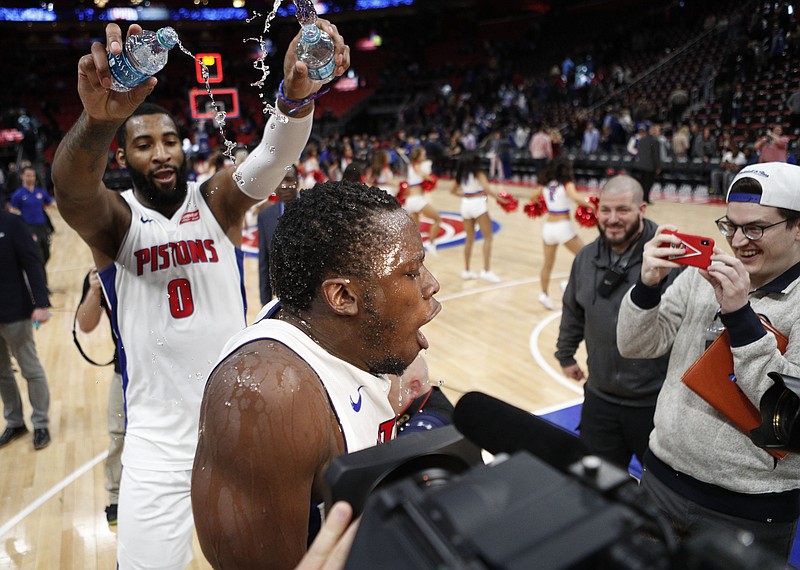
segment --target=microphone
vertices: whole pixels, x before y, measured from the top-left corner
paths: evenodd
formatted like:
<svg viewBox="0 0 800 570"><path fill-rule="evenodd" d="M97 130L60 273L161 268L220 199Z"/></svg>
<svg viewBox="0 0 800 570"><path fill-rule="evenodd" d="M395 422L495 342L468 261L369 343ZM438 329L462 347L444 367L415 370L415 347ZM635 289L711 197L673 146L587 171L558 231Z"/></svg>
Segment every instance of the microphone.
<svg viewBox="0 0 800 570"><path fill-rule="evenodd" d="M466 437L478 446L493 454L505 453L510 455L519 451L526 451L564 472L569 472L569 467L589 453L584 444L572 434L528 412L488 395L478 392L469 392L460 398L456 405L453 417L454 425Z"/></svg>

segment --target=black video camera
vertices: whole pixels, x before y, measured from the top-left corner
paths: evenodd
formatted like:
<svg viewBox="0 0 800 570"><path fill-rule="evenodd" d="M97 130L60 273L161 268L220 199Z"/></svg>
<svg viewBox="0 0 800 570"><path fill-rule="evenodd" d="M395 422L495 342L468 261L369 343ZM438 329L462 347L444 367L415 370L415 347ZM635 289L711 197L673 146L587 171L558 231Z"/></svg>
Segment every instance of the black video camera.
<svg viewBox="0 0 800 570"><path fill-rule="evenodd" d="M793 452L800 452L800 378L781 374L777 372L771 372L767 374L775 384L763 394L759 405L762 422L760 426L750 432L750 438L758 447Z"/></svg>
<svg viewBox="0 0 800 570"><path fill-rule="evenodd" d="M678 544L669 524L645 498L635 480L613 464L595 456L581 454L580 441L568 434L574 445L548 429L556 426L503 403L521 414L510 422L518 428L510 444L536 440L533 452L557 460L547 463L527 450L496 451L495 461L485 465L475 454L479 449L452 426L415 434L334 459L325 478L328 485L327 506L340 499L352 503L355 513L364 512L345 567L350 570L380 569L385 570L514 570L519 569L556 570L569 569L616 570L783 569L784 563L732 531L717 529L710 533L689 537ZM471 399L485 417L502 410L485 399ZM536 419L529 429L521 422L523 414ZM500 438L500 426L489 426L487 430ZM456 425L470 433L458 420L459 402L456 406ZM475 424L490 425L491 418Z"/></svg>

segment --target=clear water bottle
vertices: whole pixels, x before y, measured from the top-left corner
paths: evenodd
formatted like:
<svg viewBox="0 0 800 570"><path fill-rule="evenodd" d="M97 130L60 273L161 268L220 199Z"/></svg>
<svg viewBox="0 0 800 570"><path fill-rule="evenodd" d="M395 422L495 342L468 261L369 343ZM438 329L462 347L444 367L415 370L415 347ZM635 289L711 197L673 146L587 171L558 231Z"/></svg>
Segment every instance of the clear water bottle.
<svg viewBox="0 0 800 570"><path fill-rule="evenodd" d="M312 0L295 0L296 16L302 28L301 37L297 45L296 51L298 59L307 65L309 77L313 82L326 83L333 79L335 68L335 62L334 58L335 50L333 42L328 34L317 27L317 15Z"/></svg>
<svg viewBox="0 0 800 570"><path fill-rule="evenodd" d="M131 35L126 40L122 52L117 55L108 54L109 65L112 76L112 89L121 92L127 91L139 85L162 69L166 65L169 52L178 42L178 35L172 27L163 27L156 32L145 30L140 34Z"/></svg>

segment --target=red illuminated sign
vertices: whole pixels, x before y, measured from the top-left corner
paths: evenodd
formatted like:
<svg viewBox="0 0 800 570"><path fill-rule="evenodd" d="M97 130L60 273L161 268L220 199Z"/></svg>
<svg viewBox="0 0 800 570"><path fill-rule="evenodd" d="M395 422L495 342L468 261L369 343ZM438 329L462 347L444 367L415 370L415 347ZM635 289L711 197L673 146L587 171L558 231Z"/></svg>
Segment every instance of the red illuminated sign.
<svg viewBox="0 0 800 570"><path fill-rule="evenodd" d="M200 53L195 56L196 70L196 78L198 83L205 84L205 80L203 76L203 64L208 70L209 76L208 81L212 84L222 83L223 79L222 59L220 53Z"/></svg>

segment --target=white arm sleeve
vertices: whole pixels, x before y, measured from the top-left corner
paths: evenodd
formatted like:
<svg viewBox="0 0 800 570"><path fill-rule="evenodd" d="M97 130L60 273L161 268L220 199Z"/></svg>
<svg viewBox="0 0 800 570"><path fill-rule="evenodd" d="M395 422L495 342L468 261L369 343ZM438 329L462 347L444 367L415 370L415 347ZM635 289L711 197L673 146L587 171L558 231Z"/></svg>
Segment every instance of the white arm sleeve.
<svg viewBox="0 0 800 570"><path fill-rule="evenodd" d="M286 174L286 169L297 162L309 138L313 123L313 112L308 115L300 118L287 117L289 121L285 123L271 115L265 127L261 142L236 169L233 175L234 180L242 193L256 200L263 200L273 193Z"/></svg>

